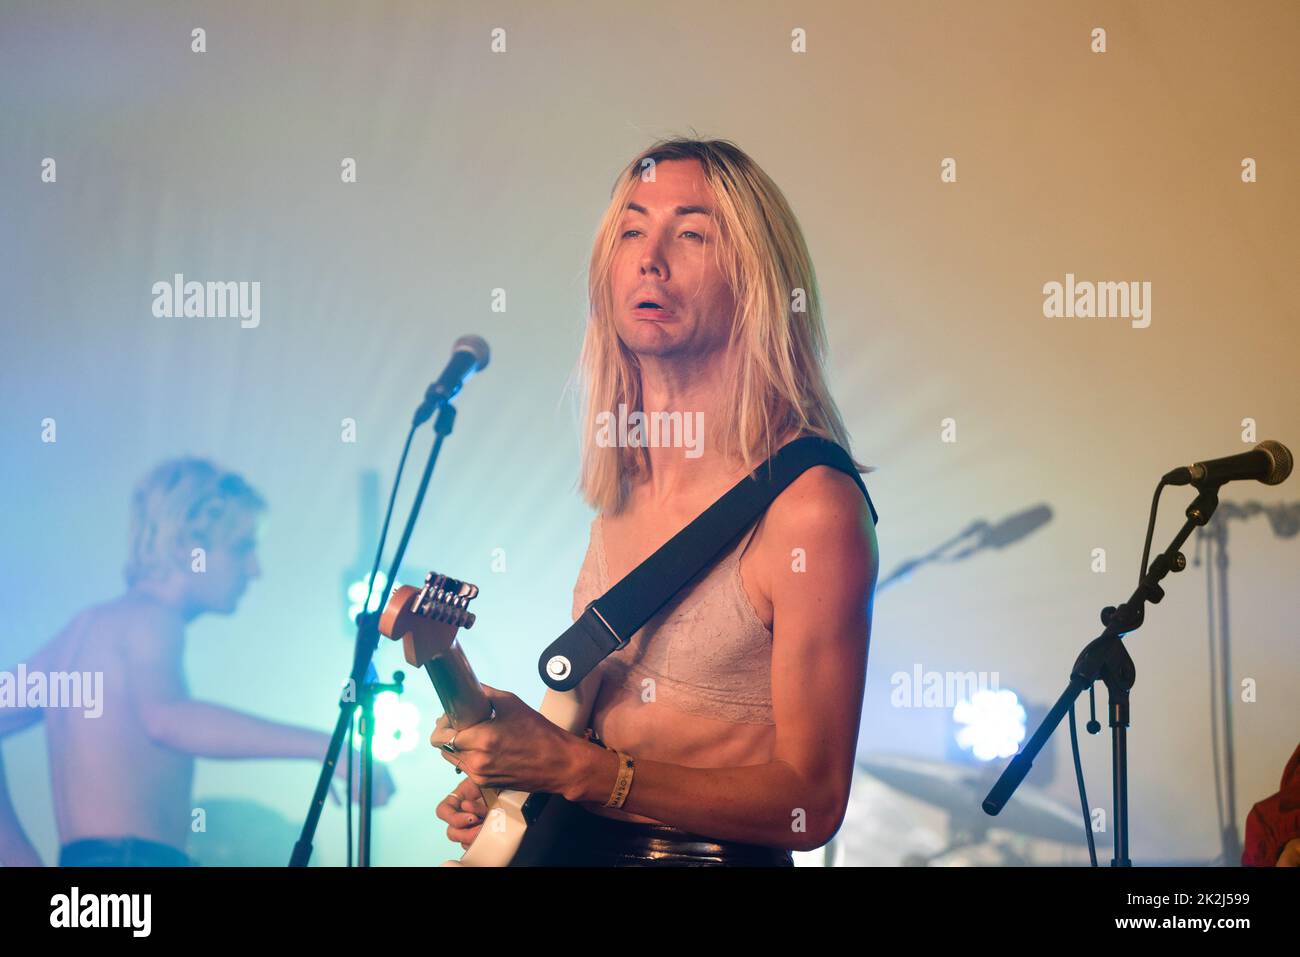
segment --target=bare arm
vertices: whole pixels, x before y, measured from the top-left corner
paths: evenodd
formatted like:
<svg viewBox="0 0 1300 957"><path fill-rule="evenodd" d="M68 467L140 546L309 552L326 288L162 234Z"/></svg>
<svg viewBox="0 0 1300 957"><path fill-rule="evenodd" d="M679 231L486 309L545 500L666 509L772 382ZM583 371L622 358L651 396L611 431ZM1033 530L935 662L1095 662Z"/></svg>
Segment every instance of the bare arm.
<svg viewBox="0 0 1300 957"><path fill-rule="evenodd" d="M269 758L303 758L319 760L324 757L330 740L329 734L311 729L262 719L225 706L193 700L153 702L147 709L147 733L156 743L173 750L197 757L225 759Z"/></svg>
<svg viewBox="0 0 1300 957"><path fill-rule="evenodd" d="M234 759L249 758L324 758L330 737L323 732L261 719L225 706L190 699L182 671L182 638L179 631L152 623L131 635L127 648L130 701L145 732L159 746L197 757Z"/></svg>
<svg viewBox="0 0 1300 957"><path fill-rule="evenodd" d="M20 708L16 706L0 706L0 739L39 723L44 717L44 709L40 707L25 706ZM53 655L51 645L47 643L25 663L28 673L48 672L52 669ZM16 666L7 670L16 676Z"/></svg>
<svg viewBox="0 0 1300 957"><path fill-rule="evenodd" d="M2 753L0 753L0 866L9 867L20 867L41 866L42 862L23 830L12 805L8 790Z"/></svg>
<svg viewBox="0 0 1300 957"><path fill-rule="evenodd" d="M878 554L874 529L863 497L850 477L820 466L800 477L770 508L765 535L769 539L759 576L774 605L772 687L776 737L773 759L766 764L724 769L701 769L654 761L637 761L632 786L622 809L715 838L807 851L826 844L838 829L847 806L858 737ZM618 772L614 752L575 739L575 783L568 800L605 802ZM796 547L805 550L806 572L792 570L792 552Z"/></svg>
<svg viewBox="0 0 1300 957"><path fill-rule="evenodd" d="M11 867L42 866L42 862L23 829L13 806L8 787L2 751L0 747L0 866ZM20 707L0 707L0 739L37 724L44 719L44 708L27 706ZM51 671L54 657L51 644L46 644L25 663L29 673ZM16 674L16 667L9 669L9 674Z"/></svg>

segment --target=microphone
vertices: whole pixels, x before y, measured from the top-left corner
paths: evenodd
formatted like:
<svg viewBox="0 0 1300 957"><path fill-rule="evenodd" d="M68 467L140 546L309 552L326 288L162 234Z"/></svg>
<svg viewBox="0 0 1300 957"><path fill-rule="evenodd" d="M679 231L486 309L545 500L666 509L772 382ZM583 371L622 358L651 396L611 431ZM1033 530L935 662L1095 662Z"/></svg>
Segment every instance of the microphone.
<svg viewBox="0 0 1300 957"><path fill-rule="evenodd" d="M1163 477L1164 483L1172 485L1220 485L1228 481L1243 480L1256 480L1273 486L1284 481L1292 472L1293 460L1291 452L1281 443L1271 440L1266 440L1259 443L1253 450L1235 455L1196 463L1188 467L1181 467L1171 471Z"/></svg>
<svg viewBox="0 0 1300 957"><path fill-rule="evenodd" d="M472 375L486 368L490 358L490 350L485 340L477 335L465 335L456 340L453 347L453 353L442 373L427 389L423 400L414 417L413 425L418 426L428 419L438 407L452 399Z"/></svg>

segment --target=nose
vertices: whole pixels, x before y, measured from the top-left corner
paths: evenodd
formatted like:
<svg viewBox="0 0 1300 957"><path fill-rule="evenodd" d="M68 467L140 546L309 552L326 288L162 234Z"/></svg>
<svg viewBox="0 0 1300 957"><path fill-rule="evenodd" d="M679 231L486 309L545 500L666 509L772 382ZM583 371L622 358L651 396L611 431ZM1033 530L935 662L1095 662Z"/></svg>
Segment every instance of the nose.
<svg viewBox="0 0 1300 957"><path fill-rule="evenodd" d="M653 274L659 276L661 280L666 280L669 276L669 272L666 259L662 254L658 243L647 244L640 263L640 273L643 277L649 274Z"/></svg>

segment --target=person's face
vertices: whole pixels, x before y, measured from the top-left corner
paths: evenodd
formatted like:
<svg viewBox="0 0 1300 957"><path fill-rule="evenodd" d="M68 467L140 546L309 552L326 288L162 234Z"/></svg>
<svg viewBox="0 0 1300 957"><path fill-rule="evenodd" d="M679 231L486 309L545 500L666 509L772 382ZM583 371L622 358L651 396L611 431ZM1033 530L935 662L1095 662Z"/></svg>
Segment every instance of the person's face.
<svg viewBox="0 0 1300 957"><path fill-rule="evenodd" d="M639 178L618 228L611 279L617 335L634 354L660 356L703 355L725 347L734 319L736 299L715 257L721 226L711 213L715 203L697 160L673 160L657 163L652 183ZM644 299L657 302L661 308L637 308Z"/></svg>
<svg viewBox="0 0 1300 957"><path fill-rule="evenodd" d="M233 613L249 582L261 574L256 555L257 520L253 514L241 509L228 516L214 528L211 542L206 551L206 571L195 572L187 566L185 573L190 576L189 599L199 611L227 614Z"/></svg>

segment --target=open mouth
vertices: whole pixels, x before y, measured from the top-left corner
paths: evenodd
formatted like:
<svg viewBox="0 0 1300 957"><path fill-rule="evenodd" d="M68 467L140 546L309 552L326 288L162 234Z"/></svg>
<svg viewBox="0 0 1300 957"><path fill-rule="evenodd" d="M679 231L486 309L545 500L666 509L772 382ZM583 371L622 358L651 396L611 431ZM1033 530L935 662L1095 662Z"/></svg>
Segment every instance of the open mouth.
<svg viewBox="0 0 1300 957"><path fill-rule="evenodd" d="M647 317L665 318L672 315L671 311L660 303L654 300L642 300L635 305L634 312Z"/></svg>

